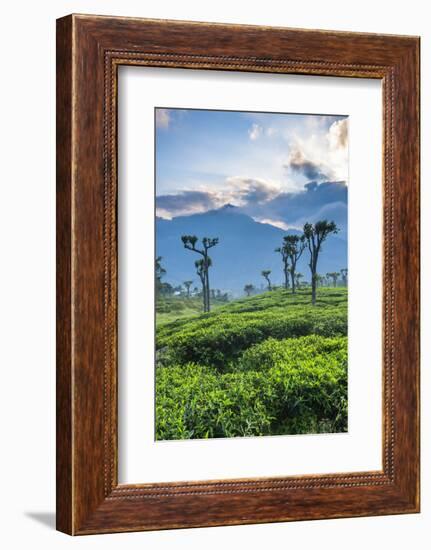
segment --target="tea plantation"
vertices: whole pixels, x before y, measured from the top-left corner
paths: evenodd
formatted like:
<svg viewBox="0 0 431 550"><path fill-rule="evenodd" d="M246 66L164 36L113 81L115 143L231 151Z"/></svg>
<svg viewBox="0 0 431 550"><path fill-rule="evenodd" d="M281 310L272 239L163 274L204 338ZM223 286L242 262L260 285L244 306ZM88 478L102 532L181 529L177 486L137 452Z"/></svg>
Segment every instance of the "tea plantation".
<svg viewBox="0 0 431 550"><path fill-rule="evenodd" d="M320 288L318 292L317 303L312 307L309 290L300 290L294 295L285 290L277 290L220 305L210 313L200 314L190 312L187 316L158 324L156 340L156 436L157 440L339 432L347 431L347 288Z"/></svg>

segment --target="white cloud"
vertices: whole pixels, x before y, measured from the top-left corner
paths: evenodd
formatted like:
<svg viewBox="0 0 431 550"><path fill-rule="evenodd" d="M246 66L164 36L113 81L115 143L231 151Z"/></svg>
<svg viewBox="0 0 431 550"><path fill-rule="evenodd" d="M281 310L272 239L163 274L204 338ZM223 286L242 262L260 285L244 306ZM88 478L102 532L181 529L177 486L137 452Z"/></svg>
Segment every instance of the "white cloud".
<svg viewBox="0 0 431 550"><path fill-rule="evenodd" d="M286 166L289 170L306 178L307 181L323 181L328 180L330 172L324 164L313 161L305 156L301 148L294 146L290 152Z"/></svg>
<svg viewBox="0 0 431 550"><path fill-rule="evenodd" d="M230 196L230 202L234 203L241 206L245 204L257 204L266 202L274 198L281 192L281 188L279 184L271 181L255 178L240 176L234 176L226 178L226 183L229 188L225 190L226 196Z"/></svg>
<svg viewBox="0 0 431 550"><path fill-rule="evenodd" d="M157 218L161 218L166 220L170 220L173 218L173 214L168 210L161 208L156 207L156 216Z"/></svg>
<svg viewBox="0 0 431 550"><path fill-rule="evenodd" d="M346 148L348 140L348 126L347 119L343 119L334 122L330 127L328 132L328 136L329 144L331 150L336 150L340 148Z"/></svg>
<svg viewBox="0 0 431 550"><path fill-rule="evenodd" d="M169 126L171 120L169 110L167 109L157 108L156 111L156 127L158 128L162 128L167 129Z"/></svg>
<svg viewBox="0 0 431 550"><path fill-rule="evenodd" d="M281 211L266 211L266 206L280 195L302 193L309 182L348 182L348 140L347 129L348 119L337 120L331 116L305 116L285 122L279 118L270 121L261 119L250 120L239 138L226 148L214 153L203 145L201 150L193 150L186 162L191 172L172 176L172 181L166 181L158 188L161 199L157 206L158 215L169 217L207 211L221 207L228 203L241 208L250 215L255 215L273 221L286 220ZM166 127L177 126L177 115L168 109L158 109L158 122ZM228 178L228 174L240 174ZM289 223L296 221L289 218Z"/></svg>
<svg viewBox="0 0 431 550"><path fill-rule="evenodd" d="M281 220L277 220L266 218L253 217L254 220L260 223L264 224L268 224L287 231L290 227L288 224Z"/></svg>
<svg viewBox="0 0 431 550"><path fill-rule="evenodd" d="M261 136L263 128L258 124L257 123L253 123L251 128L249 129L248 134L250 139L254 141L258 139Z"/></svg>
<svg viewBox="0 0 431 550"><path fill-rule="evenodd" d="M304 135L297 134L290 136L289 146L290 152L286 164L288 166L293 163L293 168L297 167L296 174L304 177L310 181L314 179L323 181L324 179L342 181L348 182L348 119L343 119L333 122L327 131L316 130ZM319 172L321 177L314 177L319 174L312 174L314 168ZM301 163L306 170L299 170Z"/></svg>
<svg viewBox="0 0 431 550"><path fill-rule="evenodd" d="M184 189L174 194L159 195L156 199L156 216L169 219L178 216L200 213L219 208L227 204L231 204L238 207L255 207L269 202L281 193L281 187L276 183L259 179L237 176L227 178L221 187L210 189L206 186L195 189Z"/></svg>
<svg viewBox="0 0 431 550"><path fill-rule="evenodd" d="M265 131L266 135L269 137L273 137L273 136L277 135L278 131L276 128L272 127L268 127Z"/></svg>

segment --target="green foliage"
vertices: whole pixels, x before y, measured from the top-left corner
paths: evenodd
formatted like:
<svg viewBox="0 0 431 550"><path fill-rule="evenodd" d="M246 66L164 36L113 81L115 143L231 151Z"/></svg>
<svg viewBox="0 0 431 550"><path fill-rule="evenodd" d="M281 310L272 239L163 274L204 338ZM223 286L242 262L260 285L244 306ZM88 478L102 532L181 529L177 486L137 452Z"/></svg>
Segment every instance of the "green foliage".
<svg viewBox="0 0 431 550"><path fill-rule="evenodd" d="M300 290L295 294L280 289L220 305L214 312L178 318L174 321L157 326L156 381L156 438L160 440L289 434L342 432L347 430L347 288L323 288L318 291L316 305L310 305L310 290ZM165 304L171 316L176 299L178 304L193 304L194 298L173 299ZM164 303L158 301L157 308L161 308Z"/></svg>
<svg viewBox="0 0 431 550"><path fill-rule="evenodd" d="M178 320L184 320L191 317L194 318L203 312L202 299L200 296L193 296L189 297L185 296L164 296L162 295L157 297L156 304L156 323L158 327L167 323L171 326ZM212 300L212 305L214 309L226 303L227 299L225 295L221 295Z"/></svg>
<svg viewBox="0 0 431 550"><path fill-rule="evenodd" d="M166 272L162 265L162 258L163 257L159 256L155 258L155 279L156 285L155 289L156 291L156 295L158 295L162 293L163 286L162 279Z"/></svg>
<svg viewBox="0 0 431 550"><path fill-rule="evenodd" d="M305 336L300 338L277 340L271 338L250 348L239 359L235 371L220 374L214 368L193 363L156 368L156 439L181 439L311 433L336 432L347 431L347 337L327 338L316 336Z"/></svg>
<svg viewBox="0 0 431 550"><path fill-rule="evenodd" d="M190 363L183 366L175 366L157 369L156 390L156 439L179 439L225 437L256 435L269 429L270 421L259 397L265 390L261 383L261 378L258 373L216 375L213 369Z"/></svg>
<svg viewBox="0 0 431 550"><path fill-rule="evenodd" d="M216 368L222 372L231 371L235 366L237 359L246 349L271 337L277 339L303 336L313 334L325 336L347 335L347 293L345 289L330 290L322 289L319 293L318 300L314 308L310 303L309 292L301 291L293 295L284 290L279 290L240 300L221 307L209 314L165 324L157 330L157 347L166 349L172 364L196 363Z"/></svg>
<svg viewBox="0 0 431 550"><path fill-rule="evenodd" d="M244 286L244 291L248 297L249 296L255 291L255 288L253 284L252 284L249 283Z"/></svg>

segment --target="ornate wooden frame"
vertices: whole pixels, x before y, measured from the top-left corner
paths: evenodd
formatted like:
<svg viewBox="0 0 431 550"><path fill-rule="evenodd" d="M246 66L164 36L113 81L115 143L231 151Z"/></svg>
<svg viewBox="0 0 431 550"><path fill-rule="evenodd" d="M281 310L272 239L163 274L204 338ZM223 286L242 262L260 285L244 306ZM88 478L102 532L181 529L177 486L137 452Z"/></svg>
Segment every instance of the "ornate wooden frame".
<svg viewBox="0 0 431 550"><path fill-rule="evenodd" d="M343 517L418 512L419 504L419 38L414 37L123 18L71 15L57 21L57 529L70 534L79 534ZM116 149L116 113L117 67L123 64L251 72L307 74L381 79L383 84L384 118L384 195L383 404L383 470L367 472L199 482L119 485L117 478L117 358Z"/></svg>

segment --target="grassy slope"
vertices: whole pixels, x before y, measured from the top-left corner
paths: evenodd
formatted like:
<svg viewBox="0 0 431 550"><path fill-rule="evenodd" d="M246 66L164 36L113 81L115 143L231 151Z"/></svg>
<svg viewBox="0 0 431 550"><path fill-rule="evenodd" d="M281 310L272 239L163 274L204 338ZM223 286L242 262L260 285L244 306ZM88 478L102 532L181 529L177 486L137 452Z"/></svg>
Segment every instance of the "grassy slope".
<svg viewBox="0 0 431 550"><path fill-rule="evenodd" d="M271 313L278 310L286 311L286 308L294 308L303 307L308 310L312 310L311 301L311 291L307 289L305 290L300 290L293 295L290 291L278 290L236 300L226 303L219 303L213 304L213 311L208 314L199 313L202 308L200 298L183 299L183 303L187 305L188 301L192 304L191 308L195 311L196 317L192 319L181 320L171 325L170 330L174 331L183 326L191 321L202 322L206 322L210 319L216 322L219 315L226 313L239 313L262 312ZM318 289L316 308L327 308L333 306L340 306L347 309L347 289L342 287L338 288L325 288ZM171 303L177 299L173 298Z"/></svg>
<svg viewBox="0 0 431 550"><path fill-rule="evenodd" d="M188 298L184 297L169 297L167 298L159 298L156 308L156 325L159 326L181 319L187 319L191 317L200 315L203 309L202 298L198 297L192 297ZM212 305L213 310L225 304L225 302L213 300Z"/></svg>
<svg viewBox="0 0 431 550"><path fill-rule="evenodd" d="M209 314L195 314L157 325L157 374L156 379L157 439L170 439L220 437L290 433L308 433L342 431L346 430L347 412L347 290L342 288L332 289L319 289L316 307L310 305L310 291L304 290L294 295L282 290L270 292L220 305Z"/></svg>
<svg viewBox="0 0 431 550"><path fill-rule="evenodd" d="M183 318L157 328L157 347L159 354L174 353L176 363L183 363L193 361L217 367L220 371L228 369L230 363L249 347L271 337L278 339L316 334L324 336L347 335L347 289L330 289L319 290L316 306L311 305L310 291L301 291L294 295L287 291L280 290L265 293L252 297L234 301L219 307L210 313Z"/></svg>

